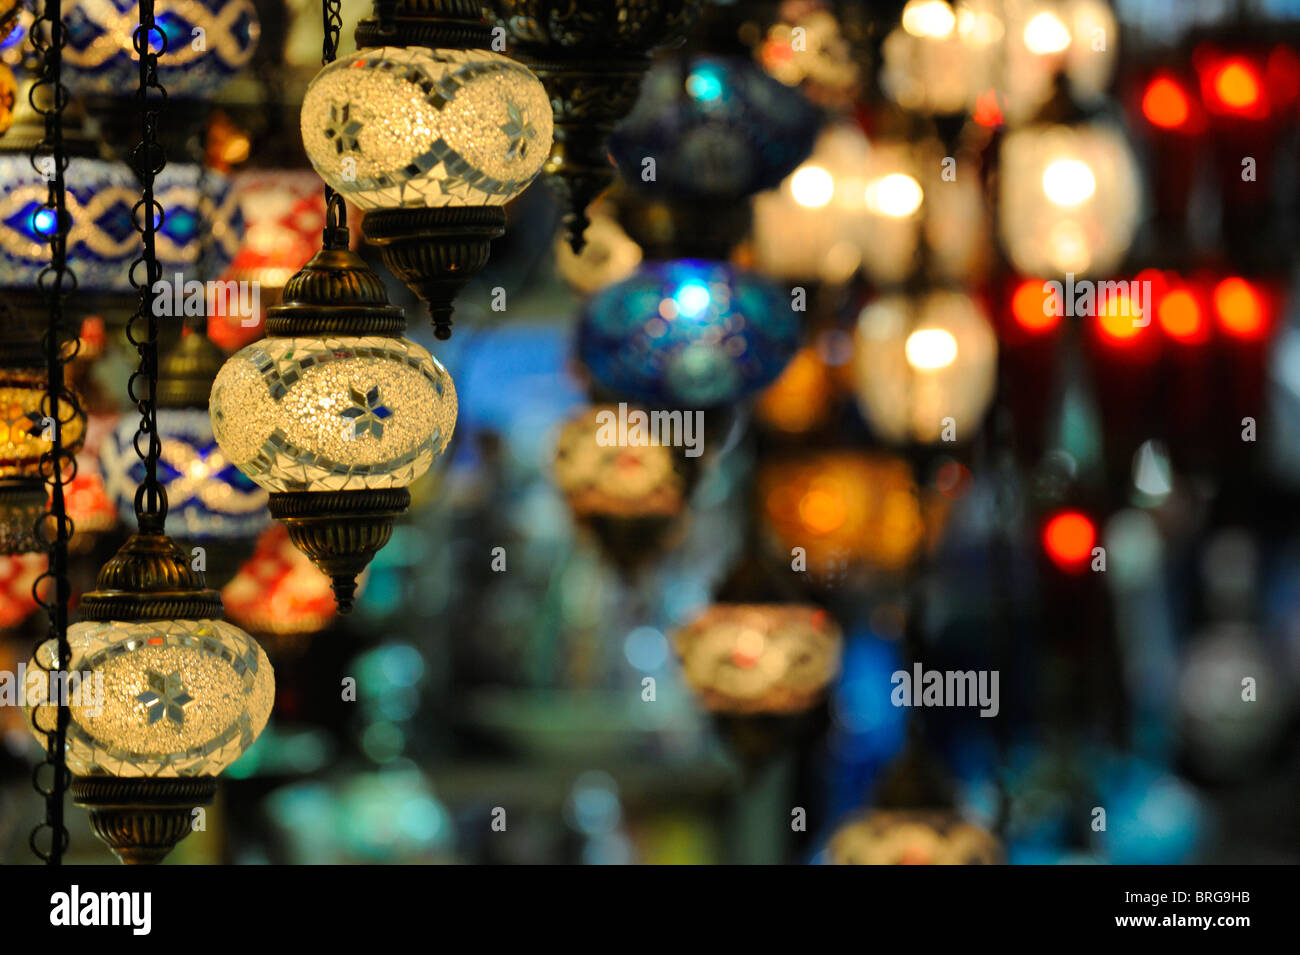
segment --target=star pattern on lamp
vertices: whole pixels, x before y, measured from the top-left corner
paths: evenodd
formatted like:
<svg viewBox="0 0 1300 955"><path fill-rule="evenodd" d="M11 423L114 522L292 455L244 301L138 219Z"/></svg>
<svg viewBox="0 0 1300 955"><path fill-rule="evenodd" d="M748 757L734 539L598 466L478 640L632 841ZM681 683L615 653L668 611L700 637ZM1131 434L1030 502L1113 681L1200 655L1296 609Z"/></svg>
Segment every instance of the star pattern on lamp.
<svg viewBox="0 0 1300 955"><path fill-rule="evenodd" d="M537 132L524 113L512 100L506 100L508 121L499 128L507 136L509 143L506 154L507 159L522 159L526 157L529 142L537 138Z"/></svg>
<svg viewBox="0 0 1300 955"><path fill-rule="evenodd" d="M329 124L324 131L324 135L333 141L337 152L341 154L346 151L357 152L359 148L357 137L363 126L362 122L351 115L351 102L340 105L331 103L330 110Z"/></svg>
<svg viewBox="0 0 1300 955"><path fill-rule="evenodd" d="M183 726L185 709L194 702L194 697L190 696L183 685L179 671L164 675L149 669L146 674L150 689L138 695L135 699L147 708L148 724L158 723L164 716L178 727Z"/></svg>
<svg viewBox="0 0 1300 955"><path fill-rule="evenodd" d="M364 394L354 387L349 386L349 394L352 404L340 412L340 416L353 422L350 434L351 439L361 438L368 433L376 438L382 438L384 429L383 422L392 415L392 411L383 402L378 384Z"/></svg>

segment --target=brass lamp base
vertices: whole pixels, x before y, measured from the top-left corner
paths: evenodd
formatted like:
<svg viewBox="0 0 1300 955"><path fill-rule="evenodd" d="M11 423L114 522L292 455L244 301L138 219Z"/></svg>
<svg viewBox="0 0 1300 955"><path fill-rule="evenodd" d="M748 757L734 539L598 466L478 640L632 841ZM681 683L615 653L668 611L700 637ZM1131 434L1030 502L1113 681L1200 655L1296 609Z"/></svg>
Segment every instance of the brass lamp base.
<svg viewBox="0 0 1300 955"><path fill-rule="evenodd" d="M505 209L499 206L449 207L438 208L409 208L368 211L362 220L362 231L367 242L380 248L385 265L428 305L436 337L442 340L450 338L454 300L469 280L481 271L489 259L491 241L504 234L506 219Z"/></svg>
<svg viewBox="0 0 1300 955"><path fill-rule="evenodd" d="M217 789L216 777L127 778L103 776L74 777L71 787L73 802L89 810L92 826L96 834L125 865L150 865L160 863L177 843L191 832L194 808L211 804Z"/></svg>
<svg viewBox="0 0 1300 955"><path fill-rule="evenodd" d="M339 613L351 613L356 592L356 579L375 555L390 540L394 519L409 508L410 494L406 487L367 490L316 492L276 492L269 495L269 509L272 516L286 524L291 541L324 573L330 577Z"/></svg>

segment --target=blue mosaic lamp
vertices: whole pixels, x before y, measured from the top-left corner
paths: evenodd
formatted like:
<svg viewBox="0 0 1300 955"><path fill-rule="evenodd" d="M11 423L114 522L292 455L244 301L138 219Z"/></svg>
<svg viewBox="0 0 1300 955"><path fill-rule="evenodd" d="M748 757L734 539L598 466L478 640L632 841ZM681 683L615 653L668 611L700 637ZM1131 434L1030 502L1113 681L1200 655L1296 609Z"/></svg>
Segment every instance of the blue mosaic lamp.
<svg viewBox="0 0 1300 955"><path fill-rule="evenodd" d="M215 91L252 59L261 30L253 0L155 0L155 24L167 38L167 51L159 59L159 80L172 98L202 99ZM63 53L68 86L76 93L118 95L124 90L133 90L139 79L139 65L132 46L132 33L138 21L137 0L79 0L66 15L67 45ZM156 39L152 48L160 49Z"/></svg>
<svg viewBox="0 0 1300 955"><path fill-rule="evenodd" d="M208 397L212 381L226 359L224 353L202 333L190 332L160 361L157 418L161 448L157 475L167 494L170 535L193 557L193 547L202 547L208 585L219 588L229 581L254 548L258 535L271 521L266 509L268 494L226 458L216 442L208 410ZM135 490L145 478L144 465L134 449L137 421L128 414L102 443L100 459L106 490L126 523L133 519Z"/></svg>
<svg viewBox="0 0 1300 955"><path fill-rule="evenodd" d="M191 279L204 280L220 276L235 258L244 237L245 225L242 212L230 179L218 172L193 163L168 164L158 176L155 185L155 196L166 211L156 237L157 254L164 280L173 281L175 273L181 273L187 281Z"/></svg>
<svg viewBox="0 0 1300 955"><path fill-rule="evenodd" d="M69 265L82 292L129 292L127 271L138 241L131 219L131 209L139 194L135 180L125 164L84 157L71 158L66 175L66 200L71 222L67 244ZM55 215L46 205L49 183L34 169L29 154L18 152L0 155L0 284L7 288L35 288L41 270L49 264L48 236L54 232Z"/></svg>
<svg viewBox="0 0 1300 955"><path fill-rule="evenodd" d="M637 105L610 137L610 151L624 179L643 192L663 199L736 200L776 186L811 153L819 124L819 113L801 94L775 80L746 60L721 57L693 57L667 61L655 66L645 78ZM647 159L654 159L653 178L649 178Z"/></svg>
<svg viewBox="0 0 1300 955"><path fill-rule="evenodd" d="M799 322L787 296L760 277L718 262L681 260L647 264L630 278L602 290L590 299L578 325L578 354L597 384L611 395L645 403L694 407L714 407L737 401L768 385L779 375L798 347Z"/></svg>

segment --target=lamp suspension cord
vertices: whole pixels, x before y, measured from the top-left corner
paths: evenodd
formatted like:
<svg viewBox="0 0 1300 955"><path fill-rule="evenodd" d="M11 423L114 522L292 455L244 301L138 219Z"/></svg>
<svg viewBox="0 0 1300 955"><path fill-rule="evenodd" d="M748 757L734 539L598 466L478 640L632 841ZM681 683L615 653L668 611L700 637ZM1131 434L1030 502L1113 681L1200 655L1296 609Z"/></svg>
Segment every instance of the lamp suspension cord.
<svg viewBox="0 0 1300 955"><path fill-rule="evenodd" d="M131 150L130 159L141 185L141 198L132 209L135 226L142 236L143 254L132 263L128 277L138 293L137 309L127 324L127 338L139 353L139 366L128 381L128 394L140 413L140 422L133 441L134 448L145 467L145 479L135 493L134 507L141 534L163 534L167 509L166 491L158 480L158 463L161 447L157 429L158 321L154 308L155 285L162 277L155 246L157 230L162 226L166 214L154 194L155 179L166 166L166 155L156 136L168 97L157 76L158 57L167 52L167 36L154 25L154 0L138 0L139 24L132 41L139 60L139 85L136 95L142 126L142 140ZM137 270L143 265L143 282Z"/></svg>
<svg viewBox="0 0 1300 955"><path fill-rule="evenodd" d="M342 24L341 13L341 0L322 0L323 43L322 48L322 65L328 65L336 59ZM347 228L346 206L342 197L327 184L324 188L324 195L326 203L326 215L324 235L324 245L329 245L331 237L346 236Z"/></svg>
<svg viewBox="0 0 1300 955"><path fill-rule="evenodd" d="M68 575L68 543L74 528L66 512L64 488L76 475L75 457L64 447L62 428L82 416L76 398L65 385L64 365L75 357L79 341L74 337L66 353L60 345L64 335L63 301L77 287L77 279L66 263L67 239L70 223L66 207L65 174L68 162L63 136L63 113L69 97L61 81L63 48L67 40L60 0L46 0L30 31L31 42L40 58L39 76L29 93L29 103L44 120L44 137L32 150L32 167L49 182L45 209L54 212L54 226L49 230L50 262L39 274L38 287L48 299L48 322L43 339L47 376L46 391L41 404L42 421L35 423L34 431L46 434L51 445L40 458L40 472L49 493L47 508L35 524L35 538L45 544L49 564L33 584L33 597L49 616L49 629L40 644L54 643L53 671L47 666L39 644L34 655L35 666L59 678L47 681L49 702L56 704L54 728L40 727L33 711L33 725L46 736L46 754L33 770L33 785L45 801L45 817L30 833L29 845L36 856L49 865L61 865L70 838L64 822L64 794L71 783L66 762L66 739L69 720L67 671L71 654L67 638L70 591Z"/></svg>

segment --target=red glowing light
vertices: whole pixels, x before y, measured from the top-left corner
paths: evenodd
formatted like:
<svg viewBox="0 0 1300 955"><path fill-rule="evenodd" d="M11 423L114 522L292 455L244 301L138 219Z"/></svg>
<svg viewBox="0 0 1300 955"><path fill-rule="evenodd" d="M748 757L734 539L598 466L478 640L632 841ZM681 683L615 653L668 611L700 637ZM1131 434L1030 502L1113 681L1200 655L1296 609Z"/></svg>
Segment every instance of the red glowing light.
<svg viewBox="0 0 1300 955"><path fill-rule="evenodd" d="M1241 277L1230 277L1221 281L1215 288L1213 294L1214 309L1220 327L1226 332L1240 338L1250 339L1257 338L1264 332L1267 320L1265 300L1261 292Z"/></svg>
<svg viewBox="0 0 1300 955"><path fill-rule="evenodd" d="M1071 572L1080 572L1090 558L1096 539L1095 527L1088 517L1078 511L1065 511L1057 514L1047 523L1043 531L1043 543L1048 556L1061 568Z"/></svg>
<svg viewBox="0 0 1300 955"><path fill-rule="evenodd" d="M1055 293L1040 280L1027 279L1018 286L1012 297L1011 307L1013 316L1022 329L1033 332L1044 332L1053 328L1059 323L1062 310L1058 304L1051 301Z"/></svg>
<svg viewBox="0 0 1300 955"><path fill-rule="evenodd" d="M1004 119L1002 111L998 103L996 91L990 89L977 96L973 113L973 119L977 124L990 128L997 128L1003 125Z"/></svg>
<svg viewBox="0 0 1300 955"><path fill-rule="evenodd" d="M1251 60L1241 56L1210 60L1202 69L1202 93L1207 107L1216 112L1254 119L1265 118L1269 112L1269 104L1260 70Z"/></svg>
<svg viewBox="0 0 1300 955"><path fill-rule="evenodd" d="M1127 344L1135 340L1148 322L1146 318L1135 314L1139 304L1132 302L1129 294L1125 289L1121 288L1104 295L1098 293L1097 316L1100 330L1104 338L1114 344Z"/></svg>
<svg viewBox="0 0 1300 955"><path fill-rule="evenodd" d="M1190 100L1181 85L1170 77L1158 77L1149 84L1142 99L1142 110L1144 115L1152 125L1165 129L1176 129L1185 125L1190 115Z"/></svg>

